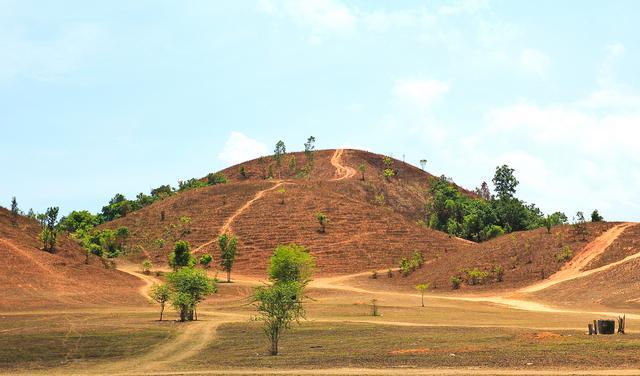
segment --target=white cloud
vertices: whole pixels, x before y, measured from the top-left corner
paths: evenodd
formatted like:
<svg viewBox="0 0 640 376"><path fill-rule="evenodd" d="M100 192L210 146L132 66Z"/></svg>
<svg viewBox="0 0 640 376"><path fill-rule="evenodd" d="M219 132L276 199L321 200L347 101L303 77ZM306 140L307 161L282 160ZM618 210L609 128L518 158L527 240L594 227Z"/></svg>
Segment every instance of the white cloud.
<svg viewBox="0 0 640 376"><path fill-rule="evenodd" d="M395 82L393 89L393 93L394 97L401 100L417 106L423 109L428 109L436 100L449 91L450 86L449 83L435 80L403 79Z"/></svg>
<svg viewBox="0 0 640 376"><path fill-rule="evenodd" d="M487 10L490 8L487 0L458 0L442 6L438 9L438 13L444 15L472 14Z"/></svg>
<svg viewBox="0 0 640 376"><path fill-rule="evenodd" d="M249 160L265 155L268 153L266 145L256 140L250 138L239 132L233 131L230 135L218 156L219 159L229 165L240 163Z"/></svg>
<svg viewBox="0 0 640 376"><path fill-rule="evenodd" d="M535 49L523 49L520 55L520 61L523 68L525 72L539 76L543 76L546 72L551 63L551 59L543 52Z"/></svg>
<svg viewBox="0 0 640 376"><path fill-rule="evenodd" d="M259 0L258 5L259 10L269 15L289 18L300 27L309 29L311 34L308 40L313 44L321 43L326 36L335 34L342 35L349 34L355 30L358 18L354 10L337 0L308 0L304 1L290 0L277 1L271 0Z"/></svg>

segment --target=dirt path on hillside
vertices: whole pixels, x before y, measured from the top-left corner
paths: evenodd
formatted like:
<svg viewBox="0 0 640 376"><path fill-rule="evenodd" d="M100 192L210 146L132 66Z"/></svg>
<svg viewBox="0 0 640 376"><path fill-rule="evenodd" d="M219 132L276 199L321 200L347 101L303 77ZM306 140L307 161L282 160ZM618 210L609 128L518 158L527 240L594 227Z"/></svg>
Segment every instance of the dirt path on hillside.
<svg viewBox="0 0 640 376"><path fill-rule="evenodd" d="M610 245L628 228L636 224L634 223L623 223L610 229L585 246L582 251L575 256L558 271L545 280L526 287L519 290L519 292L528 293L539 291L563 282L582 277L611 268L612 267L618 265L623 262L612 263L596 269L584 271L583 270L589 263L599 256L603 254Z"/></svg>
<svg viewBox="0 0 640 376"><path fill-rule="evenodd" d="M117 270L133 276L142 280L145 284L139 288L138 292L150 302L155 302L150 295L150 290L153 285L163 283L159 279L155 277L150 275L146 275L138 271L138 267L136 265L128 263L122 263L117 266Z"/></svg>
<svg viewBox="0 0 640 376"><path fill-rule="evenodd" d="M262 198L267 192L274 190L287 182L281 181L276 181L272 187L257 192L255 196L251 200L247 201L244 205L235 211L222 225L218 235L231 232L231 225L236 218L246 210L254 203L258 200ZM215 237L215 238L199 246L192 251L192 253L196 254L206 247L217 242L219 237Z"/></svg>
<svg viewBox="0 0 640 376"><path fill-rule="evenodd" d="M502 305L516 309L534 312L603 315L618 316L619 312L599 312L561 309L530 300L525 299L520 295L531 292L539 291L554 285L570 280L583 277L606 270L636 258L640 258L640 252L599 268L585 271L580 270L601 254L628 228L637 224L634 223L624 223L613 227L585 246L583 250L570 262L558 272L550 276L548 280L525 287L514 292L498 295L478 295L457 296L425 295L425 297L436 299L453 300L475 302L485 302ZM358 293L391 296L418 297L421 295L416 294L388 291L379 291L369 290L349 285L347 281L353 278L371 274L367 272L315 279L308 286L323 289L333 289ZM634 314L627 314L628 319L640 319L640 315ZM516 294L519 298L513 298Z"/></svg>
<svg viewBox="0 0 640 376"><path fill-rule="evenodd" d="M351 167L345 166L341 164L341 158L344 153L344 149L336 149L336 150L332 157L330 161L332 165L336 168L335 177L332 181L337 181L350 178L356 175L356 170Z"/></svg>

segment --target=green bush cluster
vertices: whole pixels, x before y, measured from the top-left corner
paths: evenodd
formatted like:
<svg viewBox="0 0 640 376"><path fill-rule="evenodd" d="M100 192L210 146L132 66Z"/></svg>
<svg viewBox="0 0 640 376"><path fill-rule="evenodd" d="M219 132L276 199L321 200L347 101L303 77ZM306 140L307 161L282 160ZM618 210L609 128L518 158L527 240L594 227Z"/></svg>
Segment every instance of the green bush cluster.
<svg viewBox="0 0 640 376"><path fill-rule="evenodd" d="M407 276L408 275L417 269L422 267L424 263L424 257L422 253L417 251L414 251L410 259L406 258L402 258L399 265L400 271L403 276Z"/></svg>
<svg viewBox="0 0 640 376"><path fill-rule="evenodd" d="M505 165L497 168L493 181L496 188L497 196L493 196L487 192L486 183L483 184L484 190L476 190L478 198L460 192L457 186L448 177L431 178L429 191L431 197L425 206L425 222L431 228L446 232L451 235L478 242L484 241L509 232L556 225L566 223L566 215L558 212L546 217L534 204L528 204L514 196L516 187L518 183L513 174L514 170Z"/></svg>

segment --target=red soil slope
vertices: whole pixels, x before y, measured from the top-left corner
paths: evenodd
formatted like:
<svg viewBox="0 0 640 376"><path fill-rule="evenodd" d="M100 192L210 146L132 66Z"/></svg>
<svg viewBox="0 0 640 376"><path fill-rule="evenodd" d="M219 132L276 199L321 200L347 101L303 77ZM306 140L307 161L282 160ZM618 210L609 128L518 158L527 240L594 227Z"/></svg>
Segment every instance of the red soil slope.
<svg viewBox="0 0 640 376"><path fill-rule="evenodd" d="M338 154L333 150L317 151L311 176L301 177L288 168L290 159L294 155L298 166L304 166L306 158L303 152L284 156L282 172L276 167L272 159L255 160L223 170L230 181L226 184L207 187L181 193L107 224L111 228L127 225L132 235L131 243L140 251L136 261L148 256L156 263L164 263L175 239L168 230L182 215L192 218L191 232L184 237L198 253L209 252L216 258L218 252L216 238L222 231L229 230L239 237L239 252L236 268L239 273L261 275L265 274L267 259L278 244L299 243L309 248L316 258L319 274L351 273L382 267L392 267L415 250L427 253L434 249L453 251L470 248L472 244L423 227L416 223L427 199L428 179L430 175L412 166L394 161L397 176L388 182L382 176L382 156L361 151L346 150ZM326 233L320 233L316 215L319 211L325 213L330 220ZM269 163L273 164L272 170L277 180L262 179ZM353 174L362 162L367 166L364 182L360 178L360 173ZM385 205L375 204L375 195L385 195ZM278 183L284 188L285 203L281 204L282 196ZM243 178L239 172L241 165L249 177ZM156 239L165 239L165 245L161 248ZM166 213L165 221L161 221L161 211Z"/></svg>
<svg viewBox="0 0 640 376"><path fill-rule="evenodd" d="M0 296L0 311L10 311L30 309L113 304L124 305L145 303L136 292L136 288L140 285L140 281L133 277L115 270L105 270L100 263L91 262L89 266L84 263L84 251L74 242L63 235L59 236L59 244L57 252L53 254L42 251L38 240L39 226L35 221L23 217L19 217L18 228L11 224L11 212L0 207L0 252L3 256L3 261L0 266L0 285L2 289Z"/></svg>
<svg viewBox="0 0 640 376"><path fill-rule="evenodd" d="M415 220L421 217L424 204L428 198L429 174L400 161L394 161L395 176L390 182L382 177L383 165L381 155L355 150L323 150L316 153L314 168L308 177L297 177L294 171L288 168L290 159L295 156L298 168L307 162L304 153L289 154L284 157L282 170L276 168L271 159L255 160L222 170L231 182L184 192L110 223L107 227L128 226L132 234L132 242L140 251L137 262L148 256L157 264L165 262L173 241L167 230L181 216L192 217L192 231L184 237L198 253L209 252L217 262L217 236L223 231L230 231L239 237L239 245L236 271L243 274L264 275L268 258L277 245L295 242L307 247L317 259L318 275L344 274L387 268L396 268L402 257L407 257L414 251L422 251L427 262L425 266L407 277L381 280L377 281L408 289L420 282L431 281L434 288L450 290L450 278L470 269L491 270L496 264L504 268L504 282L489 279L486 284L472 287L476 289L519 287L539 281L558 271L564 265L555 259L564 246L569 246L575 254L589 242L611 227L610 223L589 224L589 235L584 240L574 236L570 226L557 226L550 235L543 229L515 233L480 244L460 240L418 225ZM326 233L320 233L315 214L324 212L330 220ZM270 163L272 170L277 180L263 180ZM375 195L385 195L385 205L376 204ZM366 166L364 182L358 169L360 163ZM154 241L162 237L167 242L162 248ZM246 170L248 177L240 176L240 166ZM160 220L161 211L167 212L165 222ZM285 188L283 205L280 189Z"/></svg>

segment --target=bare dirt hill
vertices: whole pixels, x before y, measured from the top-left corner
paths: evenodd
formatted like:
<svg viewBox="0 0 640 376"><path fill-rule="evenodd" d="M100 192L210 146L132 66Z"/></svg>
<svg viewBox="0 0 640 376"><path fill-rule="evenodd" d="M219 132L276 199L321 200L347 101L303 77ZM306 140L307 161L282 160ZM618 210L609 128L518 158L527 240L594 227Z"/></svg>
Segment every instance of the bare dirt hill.
<svg viewBox="0 0 640 376"><path fill-rule="evenodd" d="M591 241L614 225L610 223L589 224L589 233L585 239L574 235L571 226L556 226L549 235L545 229L514 233L480 244L459 240L417 224L428 196L430 174L397 160L393 161L394 177L388 181L381 175L384 168L382 155L355 150L324 150L316 152L310 176L299 176L299 170L307 163L305 153L291 153L284 156L281 170L271 158L258 159L227 168L223 172L229 179L228 183L183 192L107 224L108 227L128 226L132 234L132 245L140 251L133 261L149 257L157 264L164 264L177 234L172 228L181 216L191 217L190 232L184 235L198 254L208 252L217 260L217 235L228 230L239 237L239 245L236 272L248 275L264 275L268 258L277 245L295 242L307 247L316 257L319 275L347 274L380 269L397 268L400 258L410 256L413 251L422 252L426 260L425 266L407 277L379 280L389 287L412 289L415 284L430 280L433 288L450 291L451 277L473 269L490 272L496 265L504 269L504 281L498 282L492 275L480 286L463 286L462 290L504 289L525 286L546 278L559 270L563 264L556 259L566 245L575 254ZM316 217L317 212L324 212L330 220L325 233L321 233ZM269 164L275 179L263 179L269 172ZM365 180L361 175L359 165L365 165ZM165 211L165 221L161 220L161 211Z"/></svg>
<svg viewBox="0 0 640 376"><path fill-rule="evenodd" d="M151 258L156 264L165 262L177 235L172 229L183 215L191 218L190 232L183 236L198 253L209 252L216 258L218 252L216 238L223 231L230 231L239 237L238 273L264 275L267 260L276 245L294 242L307 246L316 257L319 274L351 273L383 267L395 267L402 257L408 256L414 251L428 253L435 249L453 251L474 247L472 243L449 237L441 232L431 230L417 224L428 196L429 174L400 161L394 161L393 166L397 176L388 181L382 177L382 155L353 150L322 150L315 153L313 168L308 176L301 176L300 171L306 163L305 153L291 153L284 156L281 169L277 168L272 158L256 159L221 171L230 179L228 183L183 192L104 225L111 228L127 226L131 233L131 243L138 252L133 261L139 262L144 257ZM326 233L320 233L316 215L319 211L324 213L330 218ZM365 165L365 180L361 180L360 163ZM270 164L274 178L265 180ZM295 156L297 174L289 165ZM240 175L241 166L246 176ZM160 219L164 210L165 220Z"/></svg>
<svg viewBox="0 0 640 376"><path fill-rule="evenodd" d="M0 311L9 311L44 308L102 305L109 304L127 305L144 304L144 300L135 292L141 281L133 277L115 270L106 270L97 260L92 260L89 265L85 264L84 252L75 242L63 235L59 235L59 243L56 254L41 251L38 238L39 225L36 221L23 217L19 218L17 228L11 222L11 212L0 207L0 252L3 256L3 261L0 266L0 283L2 290L0 297Z"/></svg>

